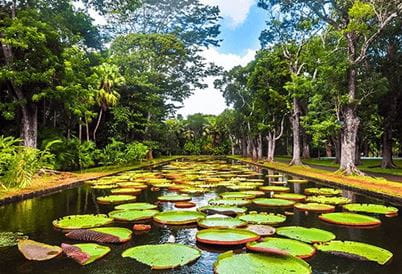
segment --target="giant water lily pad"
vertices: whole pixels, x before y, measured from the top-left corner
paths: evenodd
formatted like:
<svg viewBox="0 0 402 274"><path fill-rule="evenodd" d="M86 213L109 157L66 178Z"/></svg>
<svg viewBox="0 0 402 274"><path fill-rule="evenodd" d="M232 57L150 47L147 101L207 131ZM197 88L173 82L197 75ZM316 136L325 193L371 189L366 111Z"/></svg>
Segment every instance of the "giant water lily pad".
<svg viewBox="0 0 402 274"><path fill-rule="evenodd" d="M248 225L245 229L253 232L258 234L259 235L263 237L266 236L270 236L274 234L275 234L276 230L274 227L266 225Z"/></svg>
<svg viewBox="0 0 402 274"><path fill-rule="evenodd" d="M217 205L217 206L210 205L208 206L204 206L197 209L197 210L207 214L214 214L233 215L242 214L246 212L247 212L247 208L231 206L221 206Z"/></svg>
<svg viewBox="0 0 402 274"><path fill-rule="evenodd" d="M18 250L22 253L25 258L29 260L42 261L51 259L61 254L62 253L62 249L61 248L57 246L53 246L31 240L20 240L18 243Z"/></svg>
<svg viewBox="0 0 402 274"><path fill-rule="evenodd" d="M338 195L342 193L342 190L338 189L328 188L307 188L304 190L305 194L310 195L318 195L329 196L333 196Z"/></svg>
<svg viewBox="0 0 402 274"><path fill-rule="evenodd" d="M111 192L113 194L122 194L133 195L137 195L141 193L142 191L142 189L134 188L119 188L117 189L112 189Z"/></svg>
<svg viewBox="0 0 402 274"><path fill-rule="evenodd" d="M122 253L122 257L127 257L132 258L140 262L149 266L153 269L171 269L188 264L196 260L201 256L201 252L197 249L184 245L180 244L176 244L166 243L168 244L149 245L145 245L133 247L126 250Z"/></svg>
<svg viewBox="0 0 402 274"><path fill-rule="evenodd" d="M56 228L65 229L75 229L92 228L107 225L113 222L113 218L108 218L106 215L102 214L94 215L90 214L87 214L83 215L72 215L63 217L59 219L53 221L52 223Z"/></svg>
<svg viewBox="0 0 402 274"><path fill-rule="evenodd" d="M202 243L220 245L239 245L258 240L260 237L259 235L251 231L242 229L234 229L224 228L222 229L213 228L209 229L202 230L197 232L196 237L197 241Z"/></svg>
<svg viewBox="0 0 402 274"><path fill-rule="evenodd" d="M291 256L273 256L262 254L251 253L235 254L231 251L229 251L220 255L214 265L215 272L218 274L242 274L246 273L261 274L271 273L275 274L286 273L309 274L312 273L311 267L304 260Z"/></svg>
<svg viewBox="0 0 402 274"><path fill-rule="evenodd" d="M128 202L134 201L136 200L136 196L130 195L111 195L107 196L97 197L97 202L101 204L112 204Z"/></svg>
<svg viewBox="0 0 402 274"><path fill-rule="evenodd" d="M344 197L332 197L324 196L320 195L322 196L310 196L306 198L306 201L309 202L314 203L318 203L334 205L341 205L350 203L352 201L348 198Z"/></svg>
<svg viewBox="0 0 402 274"><path fill-rule="evenodd" d="M287 181L288 183L301 184L307 183L310 181L303 179L288 179Z"/></svg>
<svg viewBox="0 0 402 274"><path fill-rule="evenodd" d="M254 190L247 190L245 191L241 191L241 193L251 194L255 196L255 197L264 196L265 194L265 192L264 191Z"/></svg>
<svg viewBox="0 0 402 274"><path fill-rule="evenodd" d="M69 257L73 259L77 262L82 265L86 265L91 263L103 257L110 252L111 249L109 247L91 243L76 244L72 245L62 243L62 248L64 253Z"/></svg>
<svg viewBox="0 0 402 274"><path fill-rule="evenodd" d="M0 232L0 248L5 247L9 247L17 245L18 241L20 240L24 240L28 239L28 236L26 236L22 233L18 232Z"/></svg>
<svg viewBox="0 0 402 274"><path fill-rule="evenodd" d="M259 188L261 190L267 192L289 192L290 190L290 188L289 187L281 186L263 186Z"/></svg>
<svg viewBox="0 0 402 274"><path fill-rule="evenodd" d="M113 218L114 220L121 221L131 222L150 219L156 214L160 212L157 210L117 210L109 213L109 217Z"/></svg>
<svg viewBox="0 0 402 274"><path fill-rule="evenodd" d="M158 206L153 204L147 203L143 203L137 202L139 203L133 203L123 204L116 206L115 207L116 210L145 210L156 209L157 207Z"/></svg>
<svg viewBox="0 0 402 274"><path fill-rule="evenodd" d="M192 199L191 196L185 195L166 195L158 197L158 200L164 202L171 202L186 201L190 201Z"/></svg>
<svg viewBox="0 0 402 274"><path fill-rule="evenodd" d="M309 211L322 213L327 212L334 212L335 210L335 206L326 204L314 203L298 203L293 206L296 208L296 209L304 211Z"/></svg>
<svg viewBox="0 0 402 274"><path fill-rule="evenodd" d="M244 215L243 215L239 217L241 220L245 221L250 224L262 224L273 225L282 223L286 221L286 216L282 215L283 214L267 213L252 213Z"/></svg>
<svg viewBox="0 0 402 274"><path fill-rule="evenodd" d="M281 227L276 230L276 232L278 235L301 241L308 243L312 243L327 242L335 239L336 237L333 233L325 230L314 228L309 228L298 226L289 226L285 227Z"/></svg>
<svg viewBox="0 0 402 274"><path fill-rule="evenodd" d="M268 198L257 198L253 200L253 202L255 205L267 207L293 207L293 206L295 203L295 201L288 200L284 199Z"/></svg>
<svg viewBox="0 0 402 274"><path fill-rule="evenodd" d="M117 188L118 186L114 184L96 184L90 187L93 189L99 189L97 190L110 189Z"/></svg>
<svg viewBox="0 0 402 274"><path fill-rule="evenodd" d="M213 200L209 200L209 204L214 205L218 205L235 206L244 206L250 204L251 202L250 200L240 199L211 199Z"/></svg>
<svg viewBox="0 0 402 274"><path fill-rule="evenodd" d="M153 217L154 221L158 222L158 223L174 225L181 225L195 223L206 217L206 215L200 212L194 211L186 211L174 210L176 211L171 211L161 212L157 214Z"/></svg>
<svg viewBox="0 0 402 274"><path fill-rule="evenodd" d="M116 227L101 227L103 228L84 229L74 230L69 232L65 236L71 239L77 240L94 242L103 243L121 243L129 241L131 239L132 231L126 228Z"/></svg>
<svg viewBox="0 0 402 274"><path fill-rule="evenodd" d="M369 216L353 213L336 212L332 213L328 213L322 214L318 217L323 221L335 224L351 226L357 226L361 227L370 226L376 226L381 224L381 221L379 219Z"/></svg>
<svg viewBox="0 0 402 274"><path fill-rule="evenodd" d="M398 213L398 209L395 207L388 206L376 204L362 204L355 203L351 204L348 204L343 206L343 208L349 211L356 212L362 212L378 214L391 215L395 215Z"/></svg>
<svg viewBox="0 0 402 274"><path fill-rule="evenodd" d="M388 262L393 256L391 252L385 249L379 247L364 243L351 241L331 241L326 243L315 244L316 248L321 251L331 253L331 254L343 256L360 260L374 261L382 265Z"/></svg>
<svg viewBox="0 0 402 274"><path fill-rule="evenodd" d="M247 222L239 219L238 218L224 217L211 217L199 221L198 224L200 227L207 228L233 228L245 226L247 225Z"/></svg>
<svg viewBox="0 0 402 274"><path fill-rule="evenodd" d="M273 195L273 198L280 199L290 200L295 201L304 201L306 198L306 196L301 194L293 193L277 193Z"/></svg>
<svg viewBox="0 0 402 274"><path fill-rule="evenodd" d="M224 199L251 199L255 198L255 195L251 194L249 194L241 192L224 192L219 195Z"/></svg>
<svg viewBox="0 0 402 274"><path fill-rule="evenodd" d="M248 249L257 252L268 253L282 255L290 255L298 257L304 259L311 257L315 254L316 251L314 247L305 243L296 240L270 237L263 240L264 241L251 242L246 245Z"/></svg>

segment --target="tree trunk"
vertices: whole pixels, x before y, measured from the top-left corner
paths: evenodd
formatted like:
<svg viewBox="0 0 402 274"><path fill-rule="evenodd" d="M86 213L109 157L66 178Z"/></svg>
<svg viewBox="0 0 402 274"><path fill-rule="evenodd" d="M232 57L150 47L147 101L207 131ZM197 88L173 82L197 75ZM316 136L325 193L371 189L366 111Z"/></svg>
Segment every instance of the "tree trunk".
<svg viewBox="0 0 402 274"><path fill-rule="evenodd" d="M79 120L78 131L78 138L81 143L82 137L82 127L81 120L82 120L80 116Z"/></svg>
<svg viewBox="0 0 402 274"><path fill-rule="evenodd" d="M260 134L257 139L257 156L259 160L263 158L263 146L262 135Z"/></svg>
<svg viewBox="0 0 402 274"><path fill-rule="evenodd" d="M95 128L93 132L93 139L96 143L96 134L100 124L102 117L103 111L101 107L100 109L97 122Z"/></svg>
<svg viewBox="0 0 402 274"><path fill-rule="evenodd" d="M27 147L37 148L37 144L38 124L38 109L36 104L32 103L33 104L26 104L21 107L22 112L21 131L21 138L23 141L23 145Z"/></svg>
<svg viewBox="0 0 402 274"><path fill-rule="evenodd" d="M87 119L87 117L85 121L86 131L86 141L89 142L90 140L90 138L89 131L90 133L89 128L89 124Z"/></svg>
<svg viewBox="0 0 402 274"><path fill-rule="evenodd" d="M231 155L235 155L235 138L231 135L229 135L229 138L231 146Z"/></svg>
<svg viewBox="0 0 402 274"><path fill-rule="evenodd" d="M297 98L293 98L293 111L290 121L291 119L293 138L293 157L290 163L290 165L302 165L301 157L300 136L300 104L298 99Z"/></svg>
<svg viewBox="0 0 402 274"><path fill-rule="evenodd" d="M382 146L382 158L381 167L384 168L395 168L396 166L393 161L392 154L393 141L392 138L392 129L390 125L388 125L384 128L384 132L382 138L383 145Z"/></svg>
<svg viewBox="0 0 402 274"><path fill-rule="evenodd" d="M327 142L325 146L326 156L327 157L332 157L332 146L330 142Z"/></svg>
<svg viewBox="0 0 402 274"><path fill-rule="evenodd" d="M243 157L247 157L247 142L245 137L242 137L241 140L241 147L242 155Z"/></svg>
<svg viewBox="0 0 402 274"><path fill-rule="evenodd" d="M276 142L275 137L274 139L274 134L270 132L268 135L267 137L266 135L268 149L267 154L267 160L270 162L274 161L275 148Z"/></svg>
<svg viewBox="0 0 402 274"><path fill-rule="evenodd" d="M302 156L303 159L309 159L311 158L310 153L309 136L303 131L302 137L303 141Z"/></svg>

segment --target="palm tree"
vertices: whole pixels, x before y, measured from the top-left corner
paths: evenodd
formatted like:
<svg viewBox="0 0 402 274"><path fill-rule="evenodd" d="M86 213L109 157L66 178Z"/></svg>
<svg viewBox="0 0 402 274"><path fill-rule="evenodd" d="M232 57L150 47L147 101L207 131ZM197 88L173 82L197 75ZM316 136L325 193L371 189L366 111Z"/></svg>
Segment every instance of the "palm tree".
<svg viewBox="0 0 402 274"><path fill-rule="evenodd" d="M98 88L96 96L96 101L99 105L100 109L97 122L93 134L93 138L96 142L96 133L99 127L102 117L103 112L107 111L108 108L116 105L121 95L114 89L118 86L124 83L125 81L124 77L120 74L119 69L116 65L109 64L104 62L103 64L95 68L95 74L98 80Z"/></svg>

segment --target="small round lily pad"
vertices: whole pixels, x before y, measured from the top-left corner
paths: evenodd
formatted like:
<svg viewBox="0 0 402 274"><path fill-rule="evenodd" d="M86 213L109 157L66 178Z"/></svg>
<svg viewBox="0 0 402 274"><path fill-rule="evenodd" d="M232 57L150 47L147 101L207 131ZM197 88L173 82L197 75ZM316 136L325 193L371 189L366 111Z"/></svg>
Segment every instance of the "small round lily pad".
<svg viewBox="0 0 402 274"><path fill-rule="evenodd" d="M293 193L275 193L272 198L281 199L296 201L304 201L306 198L306 196L301 194Z"/></svg>
<svg viewBox="0 0 402 274"><path fill-rule="evenodd" d="M326 204L314 203L298 203L294 205L295 208L302 211L307 211L323 213L330 212L334 212L335 210L335 206Z"/></svg>
<svg viewBox="0 0 402 274"><path fill-rule="evenodd" d="M318 250L336 255L343 256L350 258L354 258L360 260L373 261L383 265L389 261L394 256L391 252L385 249L372 245L364 243L351 241L329 241L331 242L316 244L314 245Z"/></svg>
<svg viewBox="0 0 402 274"><path fill-rule="evenodd" d="M185 195L166 195L158 197L158 200L162 202L171 202L186 201L190 201L192 199L191 196Z"/></svg>
<svg viewBox="0 0 402 274"><path fill-rule="evenodd" d="M336 237L333 233L325 230L314 228L309 228L298 226L289 226L285 227L281 227L276 230L276 232L278 235L297 240L302 241L308 243L314 243L325 242L330 241L335 239Z"/></svg>
<svg viewBox="0 0 402 274"><path fill-rule="evenodd" d="M224 217L210 217L199 221L198 224L200 227L207 228L235 228L245 226L247 225L247 222L239 219L238 218Z"/></svg>
<svg viewBox="0 0 402 274"><path fill-rule="evenodd" d="M239 217L241 220L245 221L250 224L259 224L274 225L282 223L286 221L286 216L281 214L269 213L251 213L249 214L243 215Z"/></svg>
<svg viewBox="0 0 402 274"><path fill-rule="evenodd" d="M293 207L295 203L295 201L288 200L284 199L270 198L257 198L253 200L253 203L258 206L271 207Z"/></svg>
<svg viewBox="0 0 402 274"><path fill-rule="evenodd" d="M65 229L76 229L91 228L108 225L109 224L113 222L113 218L108 218L106 215L102 214L95 215L89 214L85 214L87 215L72 215L63 217L59 219L53 221L52 223L56 228Z"/></svg>
<svg viewBox="0 0 402 274"><path fill-rule="evenodd" d="M176 244L166 243L167 244L149 245L143 245L130 248L126 250L122 253L122 257L127 257L132 258L140 262L149 266L153 269L158 270L167 269L171 269L188 264L196 260L201 256L201 252L197 249L184 245L180 244Z"/></svg>
<svg viewBox="0 0 402 274"><path fill-rule="evenodd" d="M175 210L173 211L169 211L161 212L157 214L153 217L154 221L158 222L158 223L174 225L181 225L195 223L202 219L206 217L206 215L200 212L194 211L185 211Z"/></svg>
<svg viewBox="0 0 402 274"><path fill-rule="evenodd" d="M310 195L315 195L330 196L334 196L338 195L342 193L342 190L338 189L328 188L306 188L304 191L305 194Z"/></svg>
<svg viewBox="0 0 402 274"><path fill-rule="evenodd" d="M303 260L292 256L269 256L264 254L252 253L235 254L233 251L229 251L220 255L214 265L215 272L218 274L238 274L251 273L255 274L278 273L287 273L308 274L312 273L310 265Z"/></svg>
<svg viewBox="0 0 402 274"><path fill-rule="evenodd" d="M235 206L244 206L250 204L251 202L250 200L240 199L213 199L209 201L210 206L211 205L218 205Z"/></svg>
<svg viewBox="0 0 402 274"><path fill-rule="evenodd" d="M112 204L128 202L134 201L136 200L136 196L130 195L111 195L107 196L97 197L97 202L101 204Z"/></svg>
<svg viewBox="0 0 402 274"><path fill-rule="evenodd" d="M123 204L116 206L115 207L116 210L145 210L156 209L157 207L158 206L153 204L147 203L143 203L137 202L139 203L133 203Z"/></svg>
<svg viewBox="0 0 402 274"><path fill-rule="evenodd" d="M103 257L111 251L110 247L104 246L98 244L90 243L77 244L71 245L63 243L61 244L64 253L69 257L73 259L82 265L86 265L91 263Z"/></svg>
<svg viewBox="0 0 402 274"><path fill-rule="evenodd" d="M398 208L394 207L376 204L362 204L354 203L352 204L348 204L343 206L343 208L349 211L356 212L361 212L378 214L391 215L397 215L398 213Z"/></svg>
<svg viewBox="0 0 402 274"><path fill-rule="evenodd" d="M380 225L381 221L378 219L373 217L360 214L353 213L339 212L335 212L333 213L329 213L321 214L318 218L326 222L334 224L350 226L367 227Z"/></svg>
<svg viewBox="0 0 402 274"><path fill-rule="evenodd" d="M266 192L289 192L290 190L290 188L289 187L281 186L261 186L259 189Z"/></svg>
<svg viewBox="0 0 402 274"><path fill-rule="evenodd" d="M130 222L152 219L153 216L160 212L157 210L117 210L109 213L109 217L110 217L117 221Z"/></svg>
<svg viewBox="0 0 402 274"><path fill-rule="evenodd" d="M197 209L199 211L208 214L214 214L233 215L242 214L246 212L247 212L247 208L231 206L222 206L216 205L218 206L211 205L207 205L209 206L204 206Z"/></svg>
<svg viewBox="0 0 402 274"><path fill-rule="evenodd" d="M320 195L322 196L310 196L306 198L306 202L317 203L327 204L334 205L341 205L350 203L352 201L348 198L344 197L332 197L324 196Z"/></svg>
<svg viewBox="0 0 402 274"><path fill-rule="evenodd" d="M260 236L254 232L242 229L234 229L224 228L222 229L213 228L209 229L202 230L197 232L196 237L197 241L203 243L207 244L222 245L239 245L258 240Z"/></svg>
<svg viewBox="0 0 402 274"><path fill-rule="evenodd" d="M261 241L255 242L247 243L246 248L252 251L266 253L281 255L288 255L295 256L300 258L305 259L312 257L315 253L316 249L310 245L296 240L270 237L268 237Z"/></svg>

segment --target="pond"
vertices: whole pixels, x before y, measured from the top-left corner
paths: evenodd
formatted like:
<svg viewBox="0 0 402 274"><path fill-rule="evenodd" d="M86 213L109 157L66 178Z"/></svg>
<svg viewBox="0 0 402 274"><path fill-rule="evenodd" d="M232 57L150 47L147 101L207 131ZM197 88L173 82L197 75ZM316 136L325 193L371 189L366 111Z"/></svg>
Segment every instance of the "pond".
<svg viewBox="0 0 402 274"><path fill-rule="evenodd" d="M121 244L103 244L111 247L111 252L103 258L93 263L83 266L64 256L60 256L52 260L39 262L25 260L16 247L0 248L0 273L152 273L151 268L132 259L120 257L123 251L134 246L172 242L184 244L199 248L202 252L201 257L195 262L185 266L171 270L159 270L158 273L213 273L213 265L219 254L231 249L218 246L197 243L195 237L198 230L197 225L183 226L175 226L163 225L150 222L152 228L148 233L134 234L131 241ZM36 198L0 207L0 231L18 231L28 235L30 239L58 246L62 243L78 243L65 238L64 234L54 229L52 221L67 215L108 213L113 210L114 206L97 204L96 197L109 194L110 190L102 190L92 189L88 183L78 188L66 190L49 196ZM373 262L361 261L320 252L306 261L311 265L314 273L402 273L402 216L391 217L375 216L383 221L380 226L373 228L354 228L330 224L320 220L317 213L308 213L301 211L291 210L294 214L288 214L286 222L278 226L286 226L293 225L318 228L333 232L338 240L346 240L364 242L384 248L390 251L394 254L392 261L383 266ZM191 173L198 180L210 177L220 177L230 181L231 169L235 172L233 176L242 180L264 178L264 184L268 185L277 181L286 181L293 178L285 174L280 178L266 177L267 172L273 175L274 171L258 170L250 166L249 171L239 163L235 163L224 160L210 160L201 160L196 163L186 162L187 167L176 169L175 164L157 168L151 171L160 174L170 174ZM196 203L197 207L207 205L209 200L216 198L221 192L236 191L220 186L202 194L192 195L192 202ZM144 202L155 203L161 195L176 193L165 188L156 189L148 187L137 198L137 202ZM342 196L346 197L357 203L367 203L388 204L384 201L378 200L352 191L342 190ZM287 183L293 193L303 193L306 188L317 187L325 187L313 182L303 184ZM159 211L177 210L174 203L158 203ZM265 208L254 206L247 206L251 210L284 213L285 210ZM133 223L119 223L115 226L131 228ZM189 166L202 166L202 169L192 170ZM220 164L219 172L213 168ZM337 211L343 210L338 207ZM128 174L139 174L136 172Z"/></svg>

